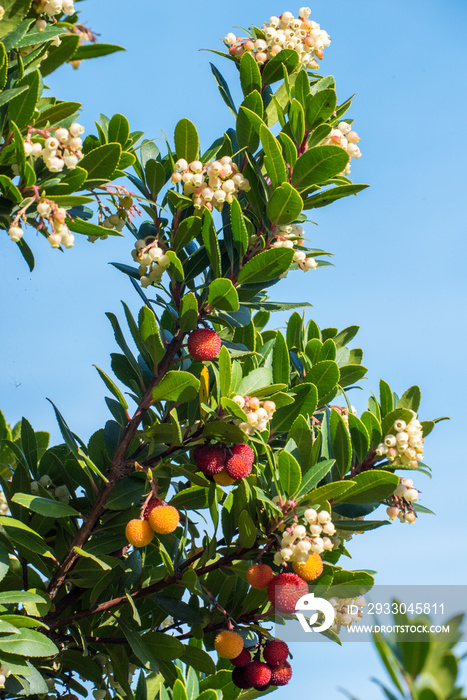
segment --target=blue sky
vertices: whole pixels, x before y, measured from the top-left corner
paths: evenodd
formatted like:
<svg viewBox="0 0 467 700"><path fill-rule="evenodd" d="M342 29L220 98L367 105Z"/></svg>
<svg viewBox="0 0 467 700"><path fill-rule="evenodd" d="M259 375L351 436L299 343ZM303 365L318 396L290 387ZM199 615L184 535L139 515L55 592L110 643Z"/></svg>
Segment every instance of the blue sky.
<svg viewBox="0 0 467 700"><path fill-rule="evenodd" d="M314 246L335 252L334 268L292 273L273 293L276 299L311 302L315 307L306 314L323 326L361 325L355 344L364 349L364 364L370 369L362 391L351 396L360 412L382 376L399 394L414 382L422 387L422 420L450 414L452 421L441 423L426 441L425 459L435 472L431 482L421 474L414 482L422 491L422 502L438 515L421 517L414 526L395 524L353 539L351 567L377 569L379 584L463 584L466 578L462 490L465 486L464 430L465 375L462 350L467 340L465 325L465 188L463 168L466 154L464 130L467 6L461 0L357 1L345 5L319 1L312 5L312 17L332 36L320 72L335 75L340 102L358 91L351 114L361 138L363 157L352 166L352 180L372 184L370 189L315 213L319 227L308 226ZM38 268L31 275L6 236L0 246L2 355L0 406L10 423L26 415L36 429L49 429L58 440L52 409L44 397L54 400L74 430L85 439L108 418L103 387L92 364L109 369L108 353L116 348L104 311L120 312L120 298L137 308L139 301L127 279L106 263L112 261L130 262L131 236L89 244L84 237L63 254L32 240ZM175 124L183 115L195 121L204 148L232 123L209 72L210 59L233 81L237 72L221 58L197 50L202 47L222 48L219 40L236 25L259 24L273 14L299 8L242 0L232 3L158 3L142 0L130 4L119 0L83 1L82 19L106 42L127 46L127 52L82 64L77 72L66 66L47 80L54 95L82 102L85 131L91 134L98 113L124 112L134 130L143 130L148 138L172 137ZM341 697L335 687L344 685L362 700L373 700L378 694L368 679L371 675L384 676L369 645L349 644L344 648L295 645L294 681L279 693L286 700L301 692L325 692L328 700ZM285 326L285 316L277 315L276 326Z"/></svg>

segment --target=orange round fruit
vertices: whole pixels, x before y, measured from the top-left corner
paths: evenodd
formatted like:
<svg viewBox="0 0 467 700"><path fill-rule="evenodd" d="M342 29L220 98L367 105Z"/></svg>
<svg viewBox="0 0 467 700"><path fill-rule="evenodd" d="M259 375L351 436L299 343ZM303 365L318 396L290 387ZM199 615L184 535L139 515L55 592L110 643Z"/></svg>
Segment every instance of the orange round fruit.
<svg viewBox="0 0 467 700"><path fill-rule="evenodd" d="M180 519L178 510L174 507L170 505L155 506L149 515L148 522L153 531L159 534L168 534L173 532L177 528Z"/></svg>
<svg viewBox="0 0 467 700"><path fill-rule="evenodd" d="M234 479L229 475L225 469L222 470L222 471L213 475L213 478L216 483L222 486L229 486L235 483L235 479Z"/></svg>
<svg viewBox="0 0 467 700"><path fill-rule="evenodd" d="M230 630L223 630L216 636L214 644L215 649L219 657L229 659L233 659L239 656L244 647L244 639L237 633Z"/></svg>
<svg viewBox="0 0 467 700"><path fill-rule="evenodd" d="M253 564L248 568L246 576L248 582L252 588L259 589L263 589L267 587L274 576L274 574L270 566L263 564Z"/></svg>
<svg viewBox="0 0 467 700"><path fill-rule="evenodd" d="M312 581L319 577L323 571L323 563L319 554L315 552L311 554L306 562L294 562L293 565L294 572L306 581Z"/></svg>
<svg viewBox="0 0 467 700"><path fill-rule="evenodd" d="M154 531L146 520L134 519L129 521L125 530L125 534L129 543L136 547L141 547L145 546L151 542L154 536Z"/></svg>

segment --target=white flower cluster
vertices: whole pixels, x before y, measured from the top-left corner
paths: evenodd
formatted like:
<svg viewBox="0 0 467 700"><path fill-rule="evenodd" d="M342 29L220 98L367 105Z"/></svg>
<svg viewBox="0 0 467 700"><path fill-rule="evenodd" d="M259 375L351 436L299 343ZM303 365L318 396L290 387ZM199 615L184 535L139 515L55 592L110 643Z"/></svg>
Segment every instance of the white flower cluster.
<svg viewBox="0 0 467 700"><path fill-rule="evenodd" d="M275 248L285 247L286 248L294 249L296 245L300 247L304 247L304 242L303 238L305 232L302 226L294 224L278 227L275 233L276 241L271 245ZM316 269L318 265L317 261L311 257L307 257L305 252L300 250L296 250L293 259L303 271L307 271L311 269Z"/></svg>
<svg viewBox="0 0 467 700"><path fill-rule="evenodd" d="M36 495L40 492L39 488L39 484L46 488L52 486L53 494L57 500L63 503L68 504L70 499L70 493L66 485L54 486L51 477L45 473L38 481L32 481L30 485L31 494Z"/></svg>
<svg viewBox="0 0 467 700"><path fill-rule="evenodd" d="M132 252L133 260L139 264L140 281L143 289L154 283L159 284L165 271L170 266L170 260L161 247L160 248L156 239L148 244L143 238L135 242L135 247Z"/></svg>
<svg viewBox="0 0 467 700"><path fill-rule="evenodd" d="M81 136L85 130L83 126L75 122L68 129L61 127L54 130L54 135L50 135L47 131L48 135L44 142L32 141L30 133L24 141L24 150L26 155L35 159L41 156L47 169L51 172L60 172L66 167L70 170L76 168L79 161L83 156L81 149L82 145L82 141Z"/></svg>
<svg viewBox="0 0 467 700"><path fill-rule="evenodd" d="M362 154L359 147L356 144L361 140L356 131L352 130L351 125L344 121L339 123L337 128L332 129L329 135L323 142L324 145L337 145L344 149L351 158L359 159ZM342 174L346 175L350 173L350 160Z"/></svg>
<svg viewBox="0 0 467 700"><path fill-rule="evenodd" d="M194 207L199 210L204 206L210 210L214 207L221 212L225 202L230 204L239 191L247 191L251 188L249 182L240 172L230 156L225 156L218 160L214 161L205 166L199 161L188 162L184 159L180 159L175 163L176 170L172 175L173 184L183 182L183 193L187 196L192 196Z"/></svg>
<svg viewBox="0 0 467 700"><path fill-rule="evenodd" d="M366 606L366 602L364 596L359 596L355 598L338 598L334 597L329 599L329 601L335 610L335 617L334 622L330 629L331 629L337 633L339 633L342 626L349 627L363 616L362 609Z"/></svg>
<svg viewBox="0 0 467 700"><path fill-rule="evenodd" d="M35 0L34 4L34 8L37 13L46 15L49 17L53 17L58 14L63 13L70 15L74 13L74 4L73 0Z"/></svg>
<svg viewBox="0 0 467 700"><path fill-rule="evenodd" d="M243 410L247 417L247 421L237 420L236 423L243 431L249 435L253 435L257 431L261 432L268 429L268 423L272 418L276 410L276 405L273 401L269 400L260 401L257 397L244 396L236 395L232 400Z"/></svg>
<svg viewBox="0 0 467 700"><path fill-rule="evenodd" d="M424 442L422 425L418 419L416 413L412 411L413 417L408 424L402 420L396 420L393 425L393 432L389 432L384 438L383 442L378 445L376 449L377 455L384 456L395 466L409 466L414 468L418 468L418 464L423 458L423 446Z"/></svg>
<svg viewBox="0 0 467 700"><path fill-rule="evenodd" d="M2 663L4 664L0 664L0 688L4 688L5 683L6 679L10 674L10 670L9 668L6 664Z"/></svg>
<svg viewBox="0 0 467 700"><path fill-rule="evenodd" d="M304 512L304 520L308 526L308 531L306 525L297 524L287 528L282 537L281 544L281 550L274 555L274 564L279 565L285 562L307 562L311 552L321 554L325 551L333 549L334 543L330 538L334 535L336 531L330 515L327 511L323 510L318 512L311 507ZM275 497L274 501L278 503L278 497Z"/></svg>
<svg viewBox="0 0 467 700"><path fill-rule="evenodd" d="M295 18L291 12L285 12L280 16L271 16L269 22L263 24L262 29L264 37L256 40L246 37L237 37L234 33L230 33L225 37L224 42L228 47L231 55L239 58L247 51L253 55L258 64L262 65L275 56L284 49L291 49L297 51L301 63L309 69L316 69L318 65L317 59L323 59L324 48L328 47L331 43L328 33L320 28L319 24L309 19L311 12L309 7L301 7L298 13L298 18Z"/></svg>
<svg viewBox="0 0 467 700"><path fill-rule="evenodd" d="M419 499L419 491L413 487L413 480L400 478L399 484L394 493L390 499L391 504L387 509L387 513L390 519L394 521L397 516L401 522L406 522L413 524L416 520L416 516L412 504Z"/></svg>
<svg viewBox="0 0 467 700"><path fill-rule="evenodd" d="M2 490L0 490L0 515L7 515L9 512L9 507L6 499L4 494Z"/></svg>
<svg viewBox="0 0 467 700"><path fill-rule="evenodd" d="M36 210L40 220L37 228L44 228L44 218L51 224L52 232L46 237L53 248L58 248L62 245L68 249L73 247L75 238L69 229L65 222L67 214L65 209L57 206L54 202L46 199L41 199L37 205ZM13 242L18 242L24 235L23 229L19 225L19 221L15 220L8 230L8 234Z"/></svg>

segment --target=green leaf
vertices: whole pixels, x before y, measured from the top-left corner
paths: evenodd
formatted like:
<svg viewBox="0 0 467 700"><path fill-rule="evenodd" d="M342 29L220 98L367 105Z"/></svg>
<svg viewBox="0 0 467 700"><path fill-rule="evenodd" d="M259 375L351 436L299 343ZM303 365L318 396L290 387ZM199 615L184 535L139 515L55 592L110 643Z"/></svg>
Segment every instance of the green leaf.
<svg viewBox="0 0 467 700"><path fill-rule="evenodd" d="M186 689L184 685L179 678L177 678L173 687L172 692L172 700L188 700L188 697Z"/></svg>
<svg viewBox="0 0 467 700"><path fill-rule="evenodd" d="M18 88L24 86L28 86L28 89L10 100L9 109L9 119L15 122L20 129L30 123L38 100L41 83L40 71L36 69L22 78L18 83Z"/></svg>
<svg viewBox="0 0 467 700"><path fill-rule="evenodd" d="M337 385L339 382L340 373L339 368L336 362L331 360L327 360L315 363L311 370L307 371L306 380L316 385L318 392L318 403L321 405L326 398L336 390L337 392Z"/></svg>
<svg viewBox="0 0 467 700"><path fill-rule="evenodd" d="M354 485L340 500L344 502L359 504L372 503L382 501L393 493L399 483L399 476L382 470L372 469L373 470L364 472L352 478Z"/></svg>
<svg viewBox="0 0 467 700"><path fill-rule="evenodd" d="M0 543L0 582L4 578L8 571L10 562L8 552L4 546ZM3 602L3 592L2 594L2 604Z"/></svg>
<svg viewBox="0 0 467 700"><path fill-rule="evenodd" d="M188 666L193 668L208 675L215 673L216 667L212 657L206 652L204 650L194 646L186 645L183 653L180 657L180 660Z"/></svg>
<svg viewBox="0 0 467 700"><path fill-rule="evenodd" d="M259 133L261 128L264 124L263 119L263 105L260 93L254 89L244 100L239 110L236 123L236 132L239 148L244 148L251 153L255 152L259 144Z"/></svg>
<svg viewBox="0 0 467 700"><path fill-rule="evenodd" d="M54 194L48 196L59 206L66 207L70 207L79 206L90 203L94 201L92 197L84 196L76 196L65 194Z"/></svg>
<svg viewBox="0 0 467 700"><path fill-rule="evenodd" d="M73 115L81 108L81 103L61 101L57 103L41 112L39 117L36 120L34 124L36 128L42 128L48 125L48 124L55 125Z"/></svg>
<svg viewBox="0 0 467 700"><path fill-rule="evenodd" d="M0 516L0 525L2 525L6 532L14 541L19 543L30 551L37 553L50 558L54 559L52 552L47 546L45 540L36 533L36 532L20 521L10 517Z"/></svg>
<svg viewBox="0 0 467 700"><path fill-rule="evenodd" d="M18 204L24 199L21 193L8 176L4 175L0 175L0 187L5 197L10 200Z"/></svg>
<svg viewBox="0 0 467 700"><path fill-rule="evenodd" d="M349 428L354 449L358 457L359 461L363 461L368 454L370 447L370 437L367 429L364 423L358 417L351 413L348 414Z"/></svg>
<svg viewBox="0 0 467 700"><path fill-rule="evenodd" d="M393 395L392 391L390 387L385 381L381 379L379 384L380 396L380 401L381 411L383 416L389 413L394 410L394 404Z"/></svg>
<svg viewBox="0 0 467 700"><path fill-rule="evenodd" d="M145 176L148 189L153 198L156 198L161 189L164 187L166 180L166 174L164 166L156 160L151 159L147 161L145 168Z"/></svg>
<svg viewBox="0 0 467 700"><path fill-rule="evenodd" d="M51 499L23 493L17 493L13 496L12 501L34 512L46 517L58 518L74 516L79 516L79 513L72 507L66 504Z"/></svg>
<svg viewBox="0 0 467 700"><path fill-rule="evenodd" d="M253 520L247 510L242 510L239 515L238 520L238 524L239 536L238 541L242 548L248 549L252 547L256 540L256 528Z"/></svg>
<svg viewBox="0 0 467 700"><path fill-rule="evenodd" d="M305 116L303 107L297 99L293 99L289 111L289 121L291 130L296 142L300 145L304 139L305 131Z"/></svg>
<svg viewBox="0 0 467 700"><path fill-rule="evenodd" d="M180 658L183 654L185 650L185 646L177 639L168 634L165 634L161 632L149 632L141 636L147 646L154 654L158 659L169 660Z"/></svg>
<svg viewBox="0 0 467 700"><path fill-rule="evenodd" d="M299 489L295 495L296 500L303 497L315 488L319 483L330 471L335 463L335 459L330 460L324 460L318 462L307 471L303 476L301 484Z"/></svg>
<svg viewBox="0 0 467 700"><path fill-rule="evenodd" d="M304 190L314 185L323 183L341 173L345 168L349 160L349 154L338 146L332 145L324 145L311 148L298 158L293 170L292 183L297 189Z"/></svg>
<svg viewBox="0 0 467 700"><path fill-rule="evenodd" d="M158 385L153 390L153 397L154 401L176 401L182 403L188 402L197 396L199 389L199 380L188 372L182 371L170 370L163 378Z"/></svg>
<svg viewBox="0 0 467 700"><path fill-rule="evenodd" d="M350 469L352 460L352 448L350 438L347 427L338 411L332 409L330 415L330 436L333 454L336 461L336 472L339 478L343 477Z"/></svg>
<svg viewBox="0 0 467 700"><path fill-rule="evenodd" d="M21 656L34 657L45 657L54 656L60 652L53 642L42 634L32 629L22 628L19 633L2 637L2 650L8 653L17 654Z"/></svg>
<svg viewBox="0 0 467 700"><path fill-rule="evenodd" d="M86 170L88 174L86 185L88 187L93 187L103 183L111 179L114 172L118 165L121 155L122 150L120 144L110 143L98 147L87 154L80 162L80 167Z"/></svg>
<svg viewBox="0 0 467 700"><path fill-rule="evenodd" d="M261 73L257 62L249 52L245 52L241 58L240 63L240 81L243 93L245 97L250 94L253 90L257 90L260 94L262 86Z"/></svg>
<svg viewBox="0 0 467 700"><path fill-rule="evenodd" d="M298 191L288 183L284 183L276 188L269 200L267 207L268 216L273 224L281 226L291 223L297 219L303 208L303 201Z"/></svg>
<svg viewBox="0 0 467 700"><path fill-rule="evenodd" d="M155 366L159 363L165 355L166 351L161 339L158 324L154 313L149 307L145 306L140 309L138 320L140 334L149 352L153 358Z"/></svg>
<svg viewBox="0 0 467 700"><path fill-rule="evenodd" d="M367 430L370 437L370 448L374 450L379 443L380 443L382 438L381 425L376 417L370 411L366 411L361 414L361 419L365 426Z"/></svg>
<svg viewBox="0 0 467 700"><path fill-rule="evenodd" d="M283 383L289 386L290 382L290 364L289 353L286 341L282 333L279 330L276 335L273 351L272 368L273 366L273 378L275 383Z"/></svg>
<svg viewBox="0 0 467 700"><path fill-rule="evenodd" d="M215 421L207 424L203 431L203 437L208 438L217 438L225 440L231 443L240 443L246 441L246 435L239 427L230 423L226 423L219 421Z"/></svg>
<svg viewBox="0 0 467 700"><path fill-rule="evenodd" d="M307 130L311 130L320 124L327 121L334 112L336 107L336 94L334 90L330 89L326 89L318 92L314 95L310 95L306 98L305 107L305 122Z"/></svg>
<svg viewBox="0 0 467 700"><path fill-rule="evenodd" d="M177 252L178 251L190 243L194 238L198 236L201 228L201 221L200 217L191 216L193 217L188 217L182 221L175 232L173 249Z"/></svg>
<svg viewBox="0 0 467 700"><path fill-rule="evenodd" d="M283 273L288 270L293 261L294 251L286 248L272 248L258 254L245 264L238 273L238 284L244 284L251 283L258 284L269 281L278 277Z"/></svg>
<svg viewBox="0 0 467 700"><path fill-rule="evenodd" d="M29 591L1 591L1 604L5 605L21 603L30 603L39 604L44 603L44 599L41 596Z"/></svg>
<svg viewBox="0 0 467 700"><path fill-rule="evenodd" d="M298 101L302 107L305 107L307 98L310 94L310 84L308 75L306 70L303 65L297 74L295 82L293 89L293 95Z"/></svg>
<svg viewBox="0 0 467 700"><path fill-rule="evenodd" d="M0 106L2 106L14 98L18 96L28 90L28 85L23 85L22 87L18 87L4 90L0 93Z"/></svg>
<svg viewBox="0 0 467 700"><path fill-rule="evenodd" d="M261 367L250 372L244 377L237 388L237 392L241 395L250 395L257 390L263 387L267 387L272 381L272 373L270 369L265 367Z"/></svg>
<svg viewBox="0 0 467 700"><path fill-rule="evenodd" d="M278 462L279 478L281 486L286 495L293 496L297 491L301 483L301 479L302 479L300 466L295 458L289 453L284 450L279 453Z"/></svg>
<svg viewBox="0 0 467 700"><path fill-rule="evenodd" d="M272 428L274 432L281 432L288 431L298 416L302 415L306 418L312 416L318 405L317 387L313 384L305 383L294 388L295 394L293 405L287 405L278 409L274 415L272 422Z"/></svg>
<svg viewBox="0 0 467 700"><path fill-rule="evenodd" d="M75 546L74 551L82 557L90 559L96 563L105 571L112 570L112 566L111 566L101 559L94 555L80 548Z"/></svg>
<svg viewBox="0 0 467 700"><path fill-rule="evenodd" d="M117 45L101 43L90 43L92 44L80 45L72 56L72 60L85 60L99 57L122 51L127 51L124 47Z"/></svg>
<svg viewBox="0 0 467 700"><path fill-rule="evenodd" d="M232 113L235 118L236 114L236 109L227 83L218 69L210 62L211 71L215 79L220 93L225 103Z"/></svg>
<svg viewBox="0 0 467 700"><path fill-rule="evenodd" d="M123 407L126 410L128 406L127 402L119 388L115 384L101 369L94 365L98 372L101 378L104 382L106 386L109 390L115 397Z"/></svg>
<svg viewBox="0 0 467 700"><path fill-rule="evenodd" d="M369 187L369 185L347 184L345 185L340 185L332 187L310 197L307 197L304 201L304 208L305 210L327 206L333 202L345 197L358 194L361 191Z"/></svg>
<svg viewBox="0 0 467 700"><path fill-rule="evenodd" d="M264 164L273 186L276 187L287 181L287 169L282 154L281 146L277 140L265 125L262 125L260 129L260 136L264 152Z"/></svg>
<svg viewBox="0 0 467 700"><path fill-rule="evenodd" d="M167 250L166 254L169 259L171 264L168 270L170 276L174 278L178 282L182 282L184 279L184 270L182 264L180 260L175 252L171 250Z"/></svg>
<svg viewBox="0 0 467 700"><path fill-rule="evenodd" d="M229 311L237 311L239 308L239 303L238 294L230 279L222 278L218 278L209 284L209 289L208 304L217 309Z"/></svg>
<svg viewBox="0 0 467 700"><path fill-rule="evenodd" d="M202 615L198 609L192 607L183 601L160 594L155 594L150 597L167 613L172 616L175 620L185 622L192 624L200 624L203 620Z"/></svg>
<svg viewBox="0 0 467 700"><path fill-rule="evenodd" d="M343 495L353 486L354 482L352 481L339 481L335 482L332 482L319 487L313 491L306 497L309 502L319 505L332 498L337 502L341 500Z"/></svg>
<svg viewBox="0 0 467 700"><path fill-rule="evenodd" d="M397 408L403 408L410 409L417 412L419 408L421 399L421 392L418 386L414 385L407 390L402 396L399 400L397 404Z"/></svg>
<svg viewBox="0 0 467 700"><path fill-rule="evenodd" d="M72 221L68 218L67 223L70 230L76 233L89 236L106 236L110 235L115 236L121 236L123 235L115 230L105 228L102 226L76 218Z"/></svg>
<svg viewBox="0 0 467 700"><path fill-rule="evenodd" d="M180 309L180 327L182 331L191 331L198 327L198 304L195 296L193 292L190 292L182 298Z"/></svg>
<svg viewBox="0 0 467 700"><path fill-rule="evenodd" d="M50 46L48 50L48 54L46 58L40 62L40 70L43 77L47 76L56 70L60 66L71 59L78 47L80 38L79 35L71 34L60 36L61 42L58 47Z"/></svg>
<svg viewBox="0 0 467 700"><path fill-rule="evenodd" d="M280 53L275 56L265 64L262 75L263 86L271 84L284 78L283 65L289 75L297 68L299 61L299 56L297 52L291 49L283 49Z"/></svg>
<svg viewBox="0 0 467 700"><path fill-rule="evenodd" d="M231 361L229 353L226 347L222 346L218 356L219 366L219 378L220 390L222 397L228 397L230 393L232 372Z"/></svg>
<svg viewBox="0 0 467 700"><path fill-rule="evenodd" d="M211 212L209 210L205 209L202 216L202 229L201 231L203 240L213 271L215 277L221 277L221 257L217 234L215 229Z"/></svg>
<svg viewBox="0 0 467 700"><path fill-rule="evenodd" d="M127 118L121 114L116 113L111 119L108 126L108 139L109 143L115 142L120 144L124 150L130 134L130 126Z"/></svg>
<svg viewBox="0 0 467 700"><path fill-rule="evenodd" d="M230 217L233 240L241 259L244 256L248 247L248 234L241 206L237 199L234 198L230 206ZM244 56L249 55L247 52Z"/></svg>
<svg viewBox="0 0 467 700"><path fill-rule="evenodd" d="M195 125L189 120L183 117L177 124L175 128L174 136L176 155L178 159L184 159L189 163L197 159L199 150L199 137Z"/></svg>
<svg viewBox="0 0 467 700"><path fill-rule="evenodd" d="M363 376L368 372L367 368L361 365L355 365L351 364L349 365L341 365L339 369L340 371L340 385L344 388L353 384L363 378Z"/></svg>
<svg viewBox="0 0 467 700"><path fill-rule="evenodd" d="M21 33L20 38L27 30L32 21L31 19L21 22L28 12L31 4L31 0L17 0L14 2L4 2L4 8L5 12L3 18L0 23L0 37L6 37L16 29L20 29ZM15 45L14 40L13 43L5 41L7 45L7 51L11 50Z"/></svg>

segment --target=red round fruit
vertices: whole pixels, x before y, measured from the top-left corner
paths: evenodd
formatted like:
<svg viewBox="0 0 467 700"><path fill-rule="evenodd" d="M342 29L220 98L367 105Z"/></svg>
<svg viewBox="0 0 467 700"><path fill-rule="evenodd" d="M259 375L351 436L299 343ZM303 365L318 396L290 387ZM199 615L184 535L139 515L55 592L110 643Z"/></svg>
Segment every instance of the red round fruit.
<svg viewBox="0 0 467 700"><path fill-rule="evenodd" d="M267 642L264 648L263 652L264 660L271 666L276 666L285 662L289 654L289 650L288 646L284 641L280 640L272 640Z"/></svg>
<svg viewBox="0 0 467 700"><path fill-rule="evenodd" d="M188 350L193 359L201 361L211 360L217 356L221 348L221 340L218 334L213 330L202 328L198 328L191 332L188 339Z"/></svg>
<svg viewBox="0 0 467 700"><path fill-rule="evenodd" d="M234 455L228 459L225 465L225 469L228 474L234 479L242 479L246 477L251 473L252 469L252 463L246 457L239 455Z"/></svg>
<svg viewBox="0 0 467 700"><path fill-rule="evenodd" d="M245 675L245 669L243 668L237 667L233 669L232 676L232 681L235 686L243 690L249 689L253 686L246 680Z"/></svg>
<svg viewBox="0 0 467 700"><path fill-rule="evenodd" d="M224 469L226 458L226 454L224 449L217 445L208 445L210 444L198 446L194 451L193 458L198 468L207 474L212 475L220 472Z"/></svg>
<svg viewBox="0 0 467 700"><path fill-rule="evenodd" d="M234 445L230 448L232 455L240 455L246 458L253 464L255 457L254 453L252 449L249 445L245 444L238 444Z"/></svg>
<svg viewBox="0 0 467 700"><path fill-rule="evenodd" d="M287 684L290 680L292 676L292 668L290 664L286 661L281 664L272 668L271 673L271 685L282 686Z"/></svg>
<svg viewBox="0 0 467 700"><path fill-rule="evenodd" d="M263 564L253 564L248 568L246 576L248 582L252 588L259 589L267 588L269 584L274 577L273 571L269 565Z"/></svg>
<svg viewBox="0 0 467 700"><path fill-rule="evenodd" d="M271 679L271 669L267 664L259 661L253 661L245 667L245 679L250 685L256 688L260 688L268 684Z"/></svg>
<svg viewBox="0 0 467 700"><path fill-rule="evenodd" d="M147 504L145 508L144 513L143 515L146 520L148 519L150 514L154 507L158 506L163 505L164 502L161 499L157 498L151 498Z"/></svg>
<svg viewBox="0 0 467 700"><path fill-rule="evenodd" d="M241 653L236 657L230 660L234 666L242 668L248 665L251 661L251 653L247 649L243 649Z"/></svg>
<svg viewBox="0 0 467 700"><path fill-rule="evenodd" d="M268 586L268 597L271 603L277 612L285 614L290 614L294 613L296 604L300 598L308 593L308 585L302 578L295 574L289 573L282 573L274 577Z"/></svg>

